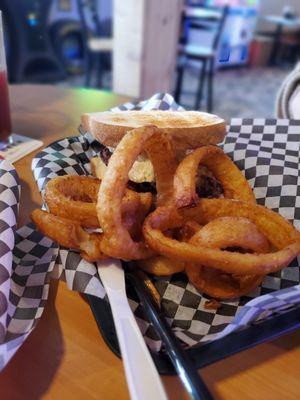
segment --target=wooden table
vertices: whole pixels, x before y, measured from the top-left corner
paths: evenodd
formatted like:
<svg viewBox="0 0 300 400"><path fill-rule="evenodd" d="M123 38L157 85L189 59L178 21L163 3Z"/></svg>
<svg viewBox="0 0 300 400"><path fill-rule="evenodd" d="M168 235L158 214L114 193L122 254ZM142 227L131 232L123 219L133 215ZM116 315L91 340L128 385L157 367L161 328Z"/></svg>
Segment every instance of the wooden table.
<svg viewBox="0 0 300 400"><path fill-rule="evenodd" d="M69 291L64 283L52 282L49 300L45 311L37 327L0 376L0 398L4 400L69 399L87 400L91 399L114 400L128 399L128 393L121 361L107 348L100 335L88 304L78 293ZM201 373L216 399L292 400L300 397L300 336L298 331L286 336L241 353L203 369ZM108 93L81 89L75 90L64 89L47 86L16 86L11 88L11 96L14 130L19 133L43 139L45 144L62 137L75 134L81 113L107 109L128 100ZM32 177L30 165L33 154L15 163L21 179L22 187L22 196L20 216L20 224L27 222L30 211L41 204L41 199ZM183 399L187 397L177 377L167 376L163 378L170 400Z"/></svg>

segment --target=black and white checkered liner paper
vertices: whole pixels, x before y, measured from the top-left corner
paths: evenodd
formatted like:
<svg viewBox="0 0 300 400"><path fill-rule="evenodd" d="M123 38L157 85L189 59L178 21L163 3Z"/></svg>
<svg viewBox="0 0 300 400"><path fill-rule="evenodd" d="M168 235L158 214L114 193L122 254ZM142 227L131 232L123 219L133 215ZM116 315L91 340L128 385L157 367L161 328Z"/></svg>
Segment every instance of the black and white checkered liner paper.
<svg viewBox="0 0 300 400"><path fill-rule="evenodd" d="M245 327L251 323L300 304L299 264L296 259L288 268L266 277L261 286L248 296L235 301L224 301L218 310L205 310L204 304L208 298L198 293L182 273L170 277L152 279L162 297L162 305L165 315L179 338L188 346L211 340L215 340L235 330ZM300 121L253 119L232 119L224 145L225 151L243 171L254 190L258 203L268 206L294 222L296 227L300 229L300 204L299 165ZM85 261L75 252L59 247L36 231L31 223L17 232L14 254L14 274L12 278L11 301L14 308L14 322L7 335L5 349L0 347L0 367L5 364L33 329L41 315L47 298L50 278L63 279L71 290L94 295L104 299L105 293L94 265ZM99 154L99 147L89 133L78 137L70 137L54 143L36 156L32 164L35 179L42 194L49 179L59 175L90 175L90 158ZM133 293L129 290L130 303L146 340L152 349L159 351L161 344L152 326L148 321L142 307ZM150 99L136 104L128 103L113 110L140 109L146 110L157 109L181 109L169 94L157 94Z"/></svg>
<svg viewBox="0 0 300 400"><path fill-rule="evenodd" d="M0 365L2 350L5 352L5 342L9 336L9 332L13 324L12 320L14 316L14 308L10 298L11 292L11 278L13 274L13 251L15 244L15 234L20 192L19 178L14 167L8 162L3 159L0 163Z"/></svg>

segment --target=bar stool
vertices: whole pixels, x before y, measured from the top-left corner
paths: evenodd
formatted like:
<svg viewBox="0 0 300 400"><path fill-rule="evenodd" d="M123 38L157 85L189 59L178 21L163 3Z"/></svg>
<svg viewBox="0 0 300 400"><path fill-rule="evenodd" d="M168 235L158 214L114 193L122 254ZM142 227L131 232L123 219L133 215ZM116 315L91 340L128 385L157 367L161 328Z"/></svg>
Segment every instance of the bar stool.
<svg viewBox="0 0 300 400"><path fill-rule="evenodd" d="M179 60L177 70L177 79L174 98L179 102L182 89L184 70L191 60L201 61L201 66L195 103L194 107L196 110L200 108L203 96L204 83L207 79L207 111L211 112L213 108L213 85L214 71L217 53L224 24L228 11L228 6L220 9L193 7L186 7L183 18L184 29L182 42L179 46ZM190 37L193 31L199 32L204 31L212 31L213 35L212 46L207 46L196 43L194 44L190 43Z"/></svg>

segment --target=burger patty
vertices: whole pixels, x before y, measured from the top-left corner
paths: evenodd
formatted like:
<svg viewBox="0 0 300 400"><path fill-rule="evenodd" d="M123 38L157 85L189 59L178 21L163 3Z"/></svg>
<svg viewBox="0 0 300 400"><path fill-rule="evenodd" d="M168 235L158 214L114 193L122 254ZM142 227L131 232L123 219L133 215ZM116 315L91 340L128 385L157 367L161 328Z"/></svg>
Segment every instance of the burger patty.
<svg viewBox="0 0 300 400"><path fill-rule="evenodd" d="M203 167L199 167L199 168L196 181L196 191L199 197L202 198L219 198L223 193L223 188L221 184L211 173L207 168Z"/></svg>
<svg viewBox="0 0 300 400"><path fill-rule="evenodd" d="M199 197L204 198L216 198L220 197L223 193L223 189L221 184L211 173L207 168L203 167L199 167L196 183L196 191ZM131 190L141 193L149 192L153 194L157 194L155 182L143 182L139 183L129 180L127 186ZM112 153L106 146L97 142L97 149L102 160L105 165L107 166Z"/></svg>

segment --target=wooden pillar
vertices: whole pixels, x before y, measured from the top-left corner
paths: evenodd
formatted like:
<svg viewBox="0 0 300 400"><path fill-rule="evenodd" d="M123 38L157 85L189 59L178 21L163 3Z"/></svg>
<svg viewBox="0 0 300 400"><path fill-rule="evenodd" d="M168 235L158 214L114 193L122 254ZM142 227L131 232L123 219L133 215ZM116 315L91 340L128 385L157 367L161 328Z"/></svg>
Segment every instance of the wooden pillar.
<svg viewBox="0 0 300 400"><path fill-rule="evenodd" d="M182 0L114 0L114 35L113 58L113 91L122 94L138 98L146 98L157 92L170 92L172 89L176 60L182 5Z"/></svg>

